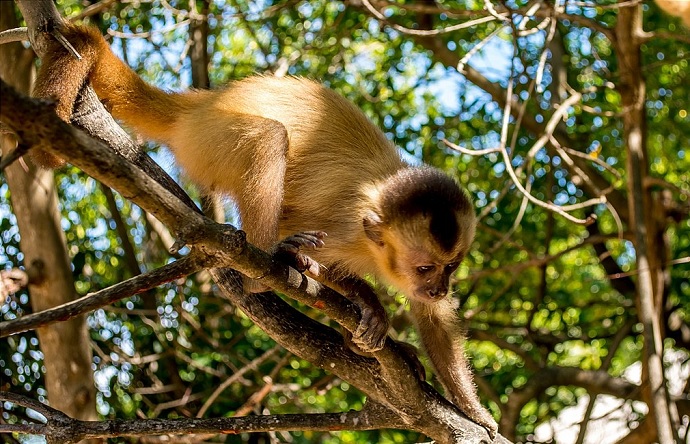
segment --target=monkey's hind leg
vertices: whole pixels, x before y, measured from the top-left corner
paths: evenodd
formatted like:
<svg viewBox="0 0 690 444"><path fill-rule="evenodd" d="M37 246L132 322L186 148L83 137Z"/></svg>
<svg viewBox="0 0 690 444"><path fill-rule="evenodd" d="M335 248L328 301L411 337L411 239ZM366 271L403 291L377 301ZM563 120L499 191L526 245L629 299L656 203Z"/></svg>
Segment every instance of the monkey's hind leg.
<svg viewBox="0 0 690 444"><path fill-rule="evenodd" d="M337 290L355 304L360 311L360 322L356 330L352 334L346 333L345 338L346 344L352 350L356 352L372 353L382 349L385 343L389 326L389 320L386 312L375 292L367 282L356 276L338 277L328 276L328 271L325 279L330 282L329 286Z"/></svg>
<svg viewBox="0 0 690 444"><path fill-rule="evenodd" d="M223 169L217 172L217 176L228 176L227 180L235 181L231 176L240 177L239 183L227 188L235 188L234 194L240 219L242 230L246 232L248 241L265 251L271 251L278 241L279 235L279 219L282 212L284 181L289 140L285 127L279 122L261 117L239 114L228 114L221 124L225 126L226 135L224 143L232 147L233 158L229 160L230 166L223 161ZM267 287L257 281L246 278L244 282L244 291L252 293L267 291Z"/></svg>

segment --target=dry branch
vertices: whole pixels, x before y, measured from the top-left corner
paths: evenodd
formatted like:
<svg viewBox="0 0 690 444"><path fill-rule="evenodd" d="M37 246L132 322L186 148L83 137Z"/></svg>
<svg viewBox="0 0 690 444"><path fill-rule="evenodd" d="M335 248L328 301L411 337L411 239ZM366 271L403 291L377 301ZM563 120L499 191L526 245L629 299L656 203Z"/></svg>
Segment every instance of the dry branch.
<svg viewBox="0 0 690 444"><path fill-rule="evenodd" d="M9 392L0 392L0 400L29 408L43 415L48 421L44 424L0 424L0 433L16 432L45 435L49 444L72 444L88 438L135 437L154 435L236 434L263 431L322 430L367 430L396 427L404 427L394 413L378 404L370 404L362 410L339 413L276 415L261 415L227 418L189 419L146 419L124 420L86 421L74 419L55 409L29 398Z"/></svg>
<svg viewBox="0 0 690 444"><path fill-rule="evenodd" d="M0 120L13 130L24 143L42 148L67 160L157 217L173 231L181 244L190 244L201 254L218 264L238 270L297 300L320 310L352 332L358 324L359 317L353 304L332 290L286 266L272 260L268 254L246 243L243 233L230 226L218 224L192 210L157 181L108 147L59 120L48 102L23 97L4 83L0 83ZM423 432L442 442L480 442L488 437L483 428L460 416L459 412L428 385L418 380L415 373L398 352L397 345L390 339L375 359L360 357L345 347L339 334L305 316L271 293L244 295L238 293L237 272L217 268L212 270L212 275L223 292L258 325L283 346L298 356L347 380L398 415L397 426L403 423L406 428Z"/></svg>
<svg viewBox="0 0 690 444"><path fill-rule="evenodd" d="M34 329L70 319L125 298L145 291L202 269L203 259L196 255L186 257L148 273L137 276L104 289L87 295L68 303L36 313L30 314L14 320L0 322L0 337L5 337L21 332Z"/></svg>

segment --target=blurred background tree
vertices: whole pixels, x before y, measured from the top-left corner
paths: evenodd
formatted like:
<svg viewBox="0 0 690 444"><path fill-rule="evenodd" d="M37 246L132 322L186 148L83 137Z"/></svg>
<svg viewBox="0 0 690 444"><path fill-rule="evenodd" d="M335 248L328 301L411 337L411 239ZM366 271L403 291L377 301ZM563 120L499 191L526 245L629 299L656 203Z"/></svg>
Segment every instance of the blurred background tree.
<svg viewBox="0 0 690 444"><path fill-rule="evenodd" d="M406 160L434 164L456 177L472 194L480 220L475 247L457 274L454 292L470 330L468 349L482 398L500 420L500 432L513 440L537 442L652 442L663 431L665 413L676 437L687 441L690 416L690 237L689 80L690 35L679 19L663 14L652 2L572 1L543 2L421 1L109 1L59 0L64 16L93 23L110 36L113 49L145 79L165 89L217 87L256 73L317 78L357 104L397 144ZM263 413L332 412L360 408L365 397L353 387L283 350L217 293L208 274L201 273L91 313L87 318L99 415L106 418L206 417ZM169 262L170 233L152 217L73 167L55 171L61 219L77 294L83 295ZM42 399L46 394L44 354L33 331L0 340L1 387ZM31 312L28 290L11 288L11 272L26 269L8 184L0 175L0 266L3 270L3 321ZM209 442L411 442L425 439L414 432L384 430L368 432L303 433L202 437ZM393 316L393 336L415 343L416 337L399 298L391 290L384 301ZM198 199L203 197L187 183L166 148L148 144L144 148ZM666 405L652 398L655 350L663 360L662 392ZM205 209L234 222L231 206L206 199ZM5 405L1 421L21 420L25 412ZM638 142L642 157L631 157Z"/></svg>

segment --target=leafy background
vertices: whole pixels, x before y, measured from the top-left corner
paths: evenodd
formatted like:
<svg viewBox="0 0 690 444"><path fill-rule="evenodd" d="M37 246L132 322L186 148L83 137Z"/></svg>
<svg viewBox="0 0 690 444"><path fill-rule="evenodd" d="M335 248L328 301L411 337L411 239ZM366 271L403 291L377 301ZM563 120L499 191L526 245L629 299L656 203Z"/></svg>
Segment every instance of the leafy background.
<svg viewBox="0 0 690 444"><path fill-rule="evenodd" d="M477 157L458 153L442 143L443 138L469 149L494 148L499 142L504 110L493 95L475 85L412 35L385 26L356 1L237 1L213 1L209 10L209 75L212 88L259 72L317 78L359 106L396 144L411 163L430 163L457 177L471 193L481 220L473 250L458 272L454 290L470 330L468 350L483 400L497 417L510 406L512 434L522 442L575 442L587 403L599 396L585 442L614 442L645 419L647 409L636 392L621 398L606 386L581 381L602 369L610 380L641 384L642 340L635 299L635 248L619 231L613 212L602 203L573 212L579 218L595 212L598 221L590 228L575 224L541 207L522 201L498 152ZM283 350L217 294L207 273L200 273L93 312L88 317L100 416L107 418L196 416L203 407L205 417L250 413L332 412L360 408L366 398L357 389ZM446 49L463 56L487 37L486 45L466 62L504 91L512 80L515 95L530 119L543 124L552 116L563 96L556 78L561 75L573 91L584 92L582 101L569 109L559 127L566 133L571 148L607 165L595 167L619 191L625 193L626 174L620 93L606 85L618 83L620 69L610 40L592 28L561 19L549 43L546 29L516 39L511 29L495 21L440 35ZM84 295L170 261L165 229L138 208L71 166L56 172L62 216L77 293ZM654 39L643 45L649 163L652 176L674 185L674 200L687 207L690 190L690 120L688 116L690 44L668 39ZM177 90L191 86L189 50L189 1L117 2L88 21L112 35L112 47L145 79L163 88ZM672 394L688 403L689 339L680 333L690 322L690 223L686 215L665 225L668 277L665 289L665 363ZM547 146L526 161L537 137L512 119L509 142L512 168L524 167L522 178L536 198L564 206L589 199L560 156ZM0 340L2 388L45 398L43 356L34 332ZM316 432L207 438L213 442L259 442L270 439L292 442L411 442L425 439L412 431ZM18 233L4 177L0 175L0 269L24 266ZM604 7L614 2L568 2L567 12L609 27L616 22L617 9ZM380 289L393 320L394 336L416 342L403 302L392 290ZM644 5L645 29L688 34L680 23L648 3ZM145 149L199 200L199 193L189 184L166 148L148 144ZM446 13L437 14L437 28L464 20L451 11L482 8L481 1L436 1ZM384 10L392 20L413 30L423 26L410 1ZM26 290L6 297L1 308L3 321L31 312ZM60 0L57 5L66 17L82 12L88 1ZM22 413L5 406L3 421L21 420ZM226 380L233 380L210 405L204 402ZM612 259L621 273L613 276L603 263ZM527 2L508 1L510 8L523 8ZM122 218L126 239L118 230L117 214ZM267 387L258 402L248 399ZM127 243L133 245L134 259L126 254ZM548 47L545 70L539 61Z"/></svg>

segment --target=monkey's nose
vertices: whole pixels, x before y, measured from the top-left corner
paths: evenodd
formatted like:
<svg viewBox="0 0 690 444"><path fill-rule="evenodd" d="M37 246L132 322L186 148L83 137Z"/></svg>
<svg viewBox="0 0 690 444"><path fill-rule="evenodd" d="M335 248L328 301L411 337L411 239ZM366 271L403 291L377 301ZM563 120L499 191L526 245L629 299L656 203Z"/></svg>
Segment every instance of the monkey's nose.
<svg viewBox="0 0 690 444"><path fill-rule="evenodd" d="M445 296L446 290L442 288L435 288L427 290L427 295L432 299L436 299Z"/></svg>

